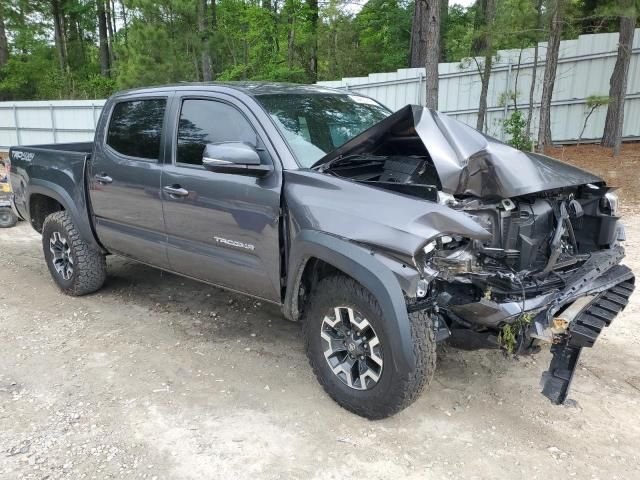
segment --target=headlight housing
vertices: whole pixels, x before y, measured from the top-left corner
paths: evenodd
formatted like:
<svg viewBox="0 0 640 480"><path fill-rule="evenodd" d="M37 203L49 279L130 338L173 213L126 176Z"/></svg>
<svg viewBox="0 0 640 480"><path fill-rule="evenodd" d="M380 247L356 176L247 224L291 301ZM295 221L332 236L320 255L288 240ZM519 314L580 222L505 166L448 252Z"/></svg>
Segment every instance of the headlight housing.
<svg viewBox="0 0 640 480"><path fill-rule="evenodd" d="M428 256L437 249L442 249L445 245L449 244L454 241L454 237L449 235L440 235L435 238L427 243L422 249L424 253Z"/></svg>
<svg viewBox="0 0 640 480"><path fill-rule="evenodd" d="M423 267L431 273L439 271L439 275L446 277L461 273L469 273L475 270L477 265L477 253L471 240L457 235L448 235L444 234L437 237L428 242L422 249Z"/></svg>

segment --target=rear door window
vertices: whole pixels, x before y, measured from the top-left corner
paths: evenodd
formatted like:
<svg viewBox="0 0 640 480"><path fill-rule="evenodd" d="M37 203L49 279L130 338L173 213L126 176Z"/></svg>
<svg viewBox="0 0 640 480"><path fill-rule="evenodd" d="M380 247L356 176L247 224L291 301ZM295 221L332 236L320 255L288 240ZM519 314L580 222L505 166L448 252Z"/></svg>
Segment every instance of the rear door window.
<svg viewBox="0 0 640 480"><path fill-rule="evenodd" d="M119 153L127 156L155 160L159 160L161 137L166 106L166 99L145 99L119 102L115 105L111 117L107 134L107 145Z"/></svg>

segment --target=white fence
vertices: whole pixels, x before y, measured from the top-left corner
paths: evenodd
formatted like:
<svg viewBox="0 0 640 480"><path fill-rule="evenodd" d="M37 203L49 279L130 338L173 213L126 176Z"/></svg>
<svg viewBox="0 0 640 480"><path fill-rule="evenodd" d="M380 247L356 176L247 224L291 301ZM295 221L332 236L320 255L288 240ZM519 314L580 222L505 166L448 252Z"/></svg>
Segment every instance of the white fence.
<svg viewBox="0 0 640 480"><path fill-rule="evenodd" d="M78 142L92 140L99 116L105 100L65 100L63 101L36 101L0 102L0 149L6 149L10 146L19 145Z"/></svg>
<svg viewBox="0 0 640 480"><path fill-rule="evenodd" d="M608 96L609 81L616 59L618 43L618 33L583 35L576 40L561 41L559 61L552 102L551 125L553 141L571 143L578 139L588 112L587 99L591 95ZM487 132L498 138L505 138L501 123L514 111L513 96L516 92L518 108L526 115L528 111L534 53L534 48L521 50L502 50L497 53L491 73L488 94ZM338 81L318 82L322 85L366 94L395 110L409 103L424 104L425 68L416 68L387 73L375 73L365 77L344 78ZM439 109L463 122L475 127L481 88L477 64L471 60L460 63L440 63L439 68ZM636 29L628 79L623 136L630 140L640 138L640 29ZM545 41L539 44L538 66L535 83L533 129L537 133L539 106L547 45ZM597 109L590 118L582 139L599 140L603 134L606 112L606 105ZM483 59L477 59L482 65Z"/></svg>
<svg viewBox="0 0 640 480"><path fill-rule="evenodd" d="M568 40L561 43L559 64L554 91L551 116L552 135L555 142L575 142L581 132L587 110L586 99L592 95L607 95L617 50L618 33L580 36L578 40ZM39 144L84 141L91 140L104 100L73 101L0 102L0 150L15 145ZM533 61L533 49L498 51L489 83L487 127L488 134L505 139L502 123L514 109L511 93L516 92L518 108L527 113ZM424 69L401 69L396 72L371 74L367 77L345 78L339 81L318 82L323 85L367 94L393 109L398 109L409 103L424 104ZM470 125L475 126L480 92L480 80L475 63L440 63L439 109ZM623 134L627 139L640 139L640 29L636 29L629 75ZM587 140L597 140L602 136L607 107L600 107L591 117L583 138ZM540 43L535 93L533 129L537 132L537 118L546 51L546 43Z"/></svg>

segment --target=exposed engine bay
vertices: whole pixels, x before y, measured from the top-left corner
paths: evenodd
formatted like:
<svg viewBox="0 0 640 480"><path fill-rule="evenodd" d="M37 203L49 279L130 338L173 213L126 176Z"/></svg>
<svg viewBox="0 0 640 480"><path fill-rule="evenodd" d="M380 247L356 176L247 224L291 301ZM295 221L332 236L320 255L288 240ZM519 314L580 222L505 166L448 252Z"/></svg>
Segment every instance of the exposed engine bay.
<svg viewBox="0 0 640 480"><path fill-rule="evenodd" d="M452 232L446 232L425 244L417 259L421 265L426 278L464 286L445 303L463 319L495 328L509 316L489 315L485 308L480 315L477 309L466 309L461 306L484 300L503 302L523 302L529 297L564 288L568 279L594 254L602 251L621 252L620 241L624 240L624 231L616 215L618 200L614 192L606 186L593 184L541 192L514 198L479 199L471 196L452 195L442 192L436 169L427 156L377 155L360 154L341 158L324 167L325 172L369 185L439 203L470 216L491 234L491 241L468 240Z"/></svg>
<svg viewBox="0 0 640 480"><path fill-rule="evenodd" d="M543 378L544 393L555 403L562 403L566 396L580 348L592 345L600 331L623 309L633 289L633 274L615 270L625 253L620 243L624 239L624 230L617 215L618 200L614 191L601 182L558 188L506 198L490 194L483 198L474 195L445 193L436 167L427 152L418 150L421 155L401 155L396 145L376 150L375 154L359 153L339 157L322 166L323 172L375 187L437 203L466 214L491 234L491 240L471 239L446 231L426 243L414 260L423 277L414 299L408 299L408 309L429 309L435 321L437 338L442 340L461 329L512 353L528 353L537 351L542 343L551 344L555 362Z"/></svg>

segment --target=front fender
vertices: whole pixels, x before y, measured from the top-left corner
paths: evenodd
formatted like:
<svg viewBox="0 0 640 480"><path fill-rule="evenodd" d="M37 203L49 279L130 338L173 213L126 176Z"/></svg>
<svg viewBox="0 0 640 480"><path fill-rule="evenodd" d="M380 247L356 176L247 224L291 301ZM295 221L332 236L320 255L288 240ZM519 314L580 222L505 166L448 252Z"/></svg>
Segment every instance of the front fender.
<svg viewBox="0 0 640 480"><path fill-rule="evenodd" d="M285 300L283 307L284 315L290 319L297 319L298 314L297 301L297 293L304 269L308 261L313 258L321 260L335 267L358 282L375 296L382 311L393 350L400 353L396 357L396 370L403 372L409 372L413 369L414 361L413 344L409 319L403 293L395 274L376 257L372 252L341 238L311 230L301 230L293 240L290 251Z"/></svg>

